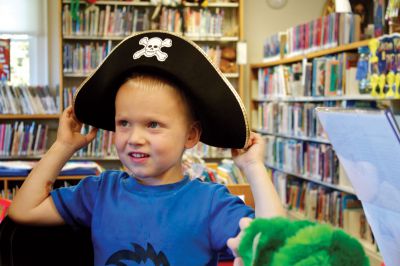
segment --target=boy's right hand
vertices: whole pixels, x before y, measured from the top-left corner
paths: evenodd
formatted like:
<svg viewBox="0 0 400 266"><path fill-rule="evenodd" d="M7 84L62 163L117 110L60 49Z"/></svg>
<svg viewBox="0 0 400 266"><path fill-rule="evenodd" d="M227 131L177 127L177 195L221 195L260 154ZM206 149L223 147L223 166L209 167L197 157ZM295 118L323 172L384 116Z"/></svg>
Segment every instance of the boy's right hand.
<svg viewBox="0 0 400 266"><path fill-rule="evenodd" d="M98 129L93 127L87 135L81 134L81 130L83 123L79 122L74 113L73 107L70 106L64 110L61 116L58 129L56 141L68 149L72 149L73 153L83 147L89 144L96 136Z"/></svg>
<svg viewBox="0 0 400 266"><path fill-rule="evenodd" d="M242 266L244 265L243 260L239 257L238 250L240 243L242 239L244 229L248 227L252 221L254 219L252 219L248 217L245 217L240 219L239 224L240 230L241 230L237 236L233 238L229 238L227 242L227 246L231 249L232 252L235 257L233 266Z"/></svg>

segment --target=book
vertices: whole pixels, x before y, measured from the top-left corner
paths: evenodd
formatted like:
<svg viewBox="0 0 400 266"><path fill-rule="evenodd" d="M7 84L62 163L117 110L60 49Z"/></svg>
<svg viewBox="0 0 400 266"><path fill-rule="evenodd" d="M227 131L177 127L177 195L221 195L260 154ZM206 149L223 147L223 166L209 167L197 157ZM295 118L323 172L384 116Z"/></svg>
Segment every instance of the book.
<svg viewBox="0 0 400 266"><path fill-rule="evenodd" d="M9 81L11 76L10 51L10 39L0 39L0 81Z"/></svg>
<svg viewBox="0 0 400 266"><path fill-rule="evenodd" d="M400 151L400 132L395 117L390 110L376 110L336 108L317 108L317 115L323 126L333 147L351 182L358 197L361 201L367 220L370 225L378 246L387 266L400 265L400 226L398 222L400 218L400 208L398 203L400 199L400 183L398 177L400 173L400 166L398 158Z"/></svg>

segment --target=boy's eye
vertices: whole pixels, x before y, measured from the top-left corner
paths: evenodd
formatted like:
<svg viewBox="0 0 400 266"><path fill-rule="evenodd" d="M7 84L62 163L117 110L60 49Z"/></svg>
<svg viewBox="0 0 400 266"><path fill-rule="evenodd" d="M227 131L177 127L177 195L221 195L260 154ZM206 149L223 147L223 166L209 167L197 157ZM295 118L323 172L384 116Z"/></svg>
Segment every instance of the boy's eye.
<svg viewBox="0 0 400 266"><path fill-rule="evenodd" d="M129 126L127 125L129 124L128 121L124 120L122 120L118 122L119 125L123 127Z"/></svg>
<svg viewBox="0 0 400 266"><path fill-rule="evenodd" d="M150 128L156 128L160 125L156 122L153 121L149 123L148 126Z"/></svg>

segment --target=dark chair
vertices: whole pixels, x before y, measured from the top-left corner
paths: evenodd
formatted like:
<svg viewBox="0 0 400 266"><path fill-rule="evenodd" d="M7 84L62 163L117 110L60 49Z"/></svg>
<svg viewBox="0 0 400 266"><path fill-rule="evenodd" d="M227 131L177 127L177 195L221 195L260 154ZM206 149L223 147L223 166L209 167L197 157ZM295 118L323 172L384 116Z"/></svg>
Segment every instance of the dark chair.
<svg viewBox="0 0 400 266"><path fill-rule="evenodd" d="M21 225L13 222L10 218L6 217L0 224L0 266L40 266L44 265L71 266L88 266L93 265L93 249L91 239L90 230L86 228L78 229L74 229L68 226L31 226Z"/></svg>

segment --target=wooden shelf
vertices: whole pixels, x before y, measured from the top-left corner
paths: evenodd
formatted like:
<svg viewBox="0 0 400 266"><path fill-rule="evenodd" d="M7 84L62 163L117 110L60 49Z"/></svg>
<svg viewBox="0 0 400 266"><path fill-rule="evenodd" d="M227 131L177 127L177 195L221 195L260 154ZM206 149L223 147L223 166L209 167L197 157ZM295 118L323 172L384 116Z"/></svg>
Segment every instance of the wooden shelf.
<svg viewBox="0 0 400 266"><path fill-rule="evenodd" d="M348 95L340 96L303 96L295 97L291 96L281 97L253 97L252 100L258 102L313 102L336 101L345 101L349 100L364 101L390 100L400 100L399 98L392 97L380 98L373 97L369 94L364 94L366 95L362 95L346 96Z"/></svg>
<svg viewBox="0 0 400 266"><path fill-rule="evenodd" d="M64 77L71 78L84 78L88 77L91 73L78 73L68 72L64 72ZM239 78L239 73L223 73L223 75L227 78Z"/></svg>
<svg viewBox="0 0 400 266"><path fill-rule="evenodd" d="M226 78L239 78L239 73L223 73Z"/></svg>
<svg viewBox="0 0 400 266"><path fill-rule="evenodd" d="M244 201L247 205L253 207L251 208L255 208L254 198L253 197L251 189L249 184L235 184L233 185L227 185L227 187L230 192L231 193L238 196L242 196L244 197Z"/></svg>
<svg viewBox="0 0 400 266"><path fill-rule="evenodd" d="M287 134L270 132L265 130L252 128L254 129L251 129L262 134L277 136L278 137L293 139L311 142L321 143L326 144L330 144L329 140L320 138L314 138L302 136L296 136Z"/></svg>
<svg viewBox="0 0 400 266"><path fill-rule="evenodd" d="M21 155L23 156L0 156L0 160L6 161L15 160L25 161L28 160L37 160L41 159L44 154L40 155L36 155L28 156Z"/></svg>
<svg viewBox="0 0 400 266"><path fill-rule="evenodd" d="M149 1L148 2L142 1L98 1L97 0L96 5L107 5L128 6L137 6L150 7L154 7L157 6ZM239 7L239 3L212 2L213 3L209 3L207 7L212 7L235 8ZM185 3L184 6L187 7L199 7L198 4L194 3ZM62 4L68 4L72 2L64 0ZM175 7L171 5L167 7Z"/></svg>
<svg viewBox="0 0 400 266"><path fill-rule="evenodd" d="M71 35L69 36L63 36L63 39L68 40L103 40L107 41L109 40L116 41L120 41L127 37L128 36L93 36L75 35Z"/></svg>
<svg viewBox="0 0 400 266"><path fill-rule="evenodd" d="M26 176L19 176L5 177L1 177L0 175L0 181L5 181L3 180L12 181L21 181L26 179ZM59 180L79 180L87 176L69 176L65 175L67 176L60 176L56 179Z"/></svg>
<svg viewBox="0 0 400 266"><path fill-rule="evenodd" d="M239 41L239 37L235 36L184 36L188 39L198 42L235 42ZM116 41L120 41L124 39L129 36L92 36L74 35L70 35L68 36L63 36L64 41L65 40L100 40L109 41L107 40Z"/></svg>
<svg viewBox="0 0 400 266"><path fill-rule="evenodd" d="M119 157L115 156L111 156L97 157L89 156L91 157L73 157L69 160L82 161L119 161Z"/></svg>
<svg viewBox="0 0 400 266"><path fill-rule="evenodd" d="M14 120L19 119L30 120L28 119L49 120L58 119L61 114L35 114L31 115L27 114L0 114L0 120L5 120L10 119Z"/></svg>
<svg viewBox="0 0 400 266"><path fill-rule="evenodd" d="M364 41L360 41L331 48L325 49L319 50L321 51L310 52L306 54L292 57L282 58L282 59L270 62L254 64L251 64L250 67L254 70L258 68L263 68L275 66L284 64L288 64L300 61L304 59L312 59L314 58L332 54L358 49L360 47L364 46L368 46L368 44L370 40L362 40Z"/></svg>

